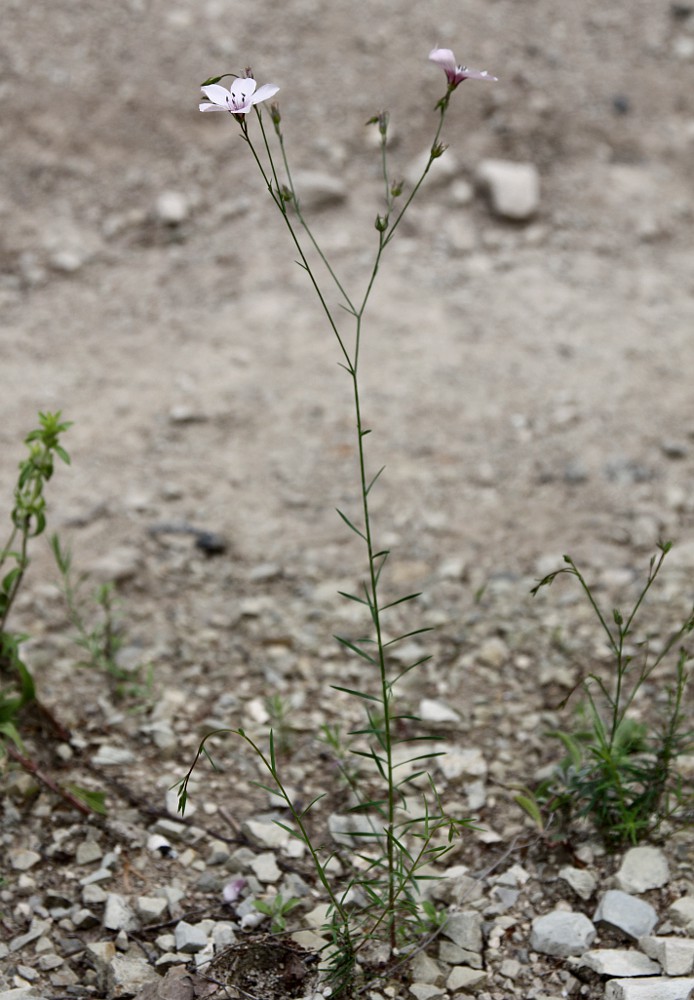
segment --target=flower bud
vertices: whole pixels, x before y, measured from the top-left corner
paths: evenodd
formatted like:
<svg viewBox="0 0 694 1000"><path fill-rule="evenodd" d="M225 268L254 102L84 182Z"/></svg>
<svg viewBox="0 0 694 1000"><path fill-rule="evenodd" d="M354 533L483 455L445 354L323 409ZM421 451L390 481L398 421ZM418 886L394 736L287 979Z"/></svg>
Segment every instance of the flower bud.
<svg viewBox="0 0 694 1000"><path fill-rule="evenodd" d="M377 215L375 222L375 227L378 232L382 233L386 231L388 227L388 217Z"/></svg>
<svg viewBox="0 0 694 1000"><path fill-rule="evenodd" d="M402 193L404 184L404 180L399 180L392 183L390 190L391 197L395 198L399 197Z"/></svg>
<svg viewBox="0 0 694 1000"><path fill-rule="evenodd" d="M446 150L448 148L446 144L438 143L432 146L431 152L431 156L432 160L441 157Z"/></svg>
<svg viewBox="0 0 694 1000"><path fill-rule="evenodd" d="M270 105L270 113L272 122L274 126L278 126L281 121L281 116L279 106L276 102Z"/></svg>

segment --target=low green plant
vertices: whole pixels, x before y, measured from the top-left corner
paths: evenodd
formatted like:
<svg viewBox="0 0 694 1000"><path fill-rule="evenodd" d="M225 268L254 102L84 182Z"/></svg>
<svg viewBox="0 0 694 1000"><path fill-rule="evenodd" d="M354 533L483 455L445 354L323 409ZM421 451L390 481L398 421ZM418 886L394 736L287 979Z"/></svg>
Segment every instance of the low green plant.
<svg viewBox="0 0 694 1000"><path fill-rule="evenodd" d="M615 608L610 619L599 606L591 588L571 557L564 556L565 566L542 579L532 591L533 595L562 575L575 577L594 611L613 658L613 667L607 680L594 670L579 681L562 705L579 689L585 696L579 710L579 723L572 732L556 731L550 734L561 742L567 754L558 767L534 792L524 791L516 799L541 828L551 819L558 820L559 833L564 836L577 818L590 821L609 847L636 843L653 833L667 817L673 819L686 814L693 802L692 789L677 772L678 757L694 748L694 734L684 701L691 670L687 667L692 655L684 643L694 628L694 608L683 622L666 640L656 644L652 636L638 640L635 636L638 615L671 547L670 542L658 545L659 555L652 556L646 581L628 615ZM650 682L653 689L665 685L666 699L661 709L644 688ZM666 682L654 673L666 662L671 664Z"/></svg>
<svg viewBox="0 0 694 1000"><path fill-rule="evenodd" d="M353 296L323 253L306 217L289 165L278 105L270 106L270 129L259 106L280 88L268 83L257 89L251 71L214 77L202 84L205 99L200 111L222 111L230 113L289 235L299 266L305 271L338 348L340 366L346 374L353 403L357 486L355 510L336 512L364 550L365 576L357 593L341 592L341 596L361 609L366 625L355 635L335 635L340 647L360 664L364 676L352 685L332 685L335 691L357 701L364 713L364 722L348 733L348 747L341 748L339 732L329 729L323 733L336 750L337 767L348 786L358 824L349 833L354 864L344 880L331 876L331 853L320 849L309 827L313 808L323 795L300 807L295 804L283 781L277 759L278 741L271 729L267 751L241 728L232 729L253 751L272 781L263 787L283 799L289 818L284 828L304 843L330 905L329 952L333 994L351 991L357 959L371 942L384 943L392 960L422 931L418 889L426 868L449 850L456 832L467 822L447 815L427 770L437 753L426 747L427 735L419 735L420 720L398 707L396 700L402 678L430 658L423 655L403 665L393 654L397 645L429 631L427 627L400 626L397 619L407 612L420 593L386 594L384 579L390 550L379 543L371 501L385 466L372 466L366 451L372 428L365 422L361 372L365 351L365 315L383 257L434 162L446 152L440 137L452 95L465 79L494 80L486 73L457 66L451 50L435 49L429 58L444 70L448 87L434 108L437 120L428 156L417 180L409 186L390 173L387 112L376 113L366 124L378 128L383 201L374 218L375 248L363 291ZM193 765L179 785L180 809L185 809L188 781L200 756L207 755L208 736L201 743ZM327 281L339 303L333 307L310 258L326 269ZM249 122L254 116L259 136L256 140ZM232 76L229 91L218 82Z"/></svg>
<svg viewBox="0 0 694 1000"><path fill-rule="evenodd" d="M23 582L30 562L29 553L30 542L44 532L46 525L46 503L44 488L53 475L56 457L68 465L71 459L59 440L72 424L61 419L61 413L39 413L39 426L30 432L25 439L29 453L19 465L19 474L14 491L14 504L11 514L11 528L7 542L0 552L0 684L0 737L11 740L21 750L21 742L17 726L17 717L22 708L35 699L35 687L33 678L21 654L21 646L28 636L8 629L9 616Z"/></svg>
<svg viewBox="0 0 694 1000"><path fill-rule="evenodd" d="M300 904L300 899L293 897L285 900L281 893L277 893L268 900L255 900L253 904L257 910L271 918L271 929L272 933L283 933L286 929L286 916Z"/></svg>
<svg viewBox="0 0 694 1000"><path fill-rule="evenodd" d="M111 582L99 584L91 596L91 603L97 607L96 617L85 610L90 605L90 597L84 593L88 578L87 573L75 576L71 550L61 543L59 536L55 533L51 536L50 544L60 576L62 589L70 621L76 633L75 643L87 655L77 665L99 670L110 680L113 693L117 698L129 698L141 703L151 697L153 685L153 672L151 666L130 671L119 664L117 657L123 643L115 585Z"/></svg>

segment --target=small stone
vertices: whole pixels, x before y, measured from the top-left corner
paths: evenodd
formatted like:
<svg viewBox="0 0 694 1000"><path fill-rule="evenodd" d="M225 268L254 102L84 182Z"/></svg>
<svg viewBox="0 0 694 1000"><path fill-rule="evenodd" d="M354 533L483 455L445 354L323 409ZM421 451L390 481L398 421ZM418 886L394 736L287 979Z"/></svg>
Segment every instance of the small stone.
<svg viewBox="0 0 694 1000"><path fill-rule="evenodd" d="M627 851L615 876L615 880L617 887L625 892L639 894L666 885L670 877L668 862L663 852L652 846L639 846Z"/></svg>
<svg viewBox="0 0 694 1000"><path fill-rule="evenodd" d="M97 973L97 978L101 981L105 976L106 970L109 964L116 954L116 948L112 941L90 942L86 948L86 955Z"/></svg>
<svg viewBox="0 0 694 1000"><path fill-rule="evenodd" d="M434 998L441 997L445 994L445 990L441 987L430 983L418 982L414 982L409 987L409 992L418 1000L434 1000Z"/></svg>
<svg viewBox="0 0 694 1000"><path fill-rule="evenodd" d="M472 969L465 966L456 966L452 970L446 981L446 986L449 991L462 990L468 990L477 987L487 979L487 973L483 970Z"/></svg>
<svg viewBox="0 0 694 1000"><path fill-rule="evenodd" d="M20 848L9 852L9 859L12 869L19 871L26 871L35 866L41 859L41 855L36 851Z"/></svg>
<svg viewBox="0 0 694 1000"><path fill-rule="evenodd" d="M86 840L77 846L75 859L78 865L85 865L101 859L103 852L99 844L92 840Z"/></svg>
<svg viewBox="0 0 694 1000"><path fill-rule="evenodd" d="M28 944L42 936L49 931L51 924L51 920L44 920L34 917L31 923L29 930L23 934L13 939L9 943L9 948L10 952L19 951Z"/></svg>
<svg viewBox="0 0 694 1000"><path fill-rule="evenodd" d="M502 976L508 979L515 980L520 974L522 970L522 966L520 962L514 959L504 959L499 967L499 971Z"/></svg>
<svg viewBox="0 0 694 1000"><path fill-rule="evenodd" d="M135 900L135 910L145 926L160 921L166 912L168 907L167 899L161 897L140 896Z"/></svg>
<svg viewBox="0 0 694 1000"><path fill-rule="evenodd" d="M163 192L159 195L155 204L155 212L158 220L164 224L170 226L177 226L184 222L188 216L189 208L187 199L182 193L171 190Z"/></svg>
<svg viewBox="0 0 694 1000"><path fill-rule="evenodd" d="M434 699L425 698L420 701L418 712L419 716L423 722L442 723L448 722L457 723L461 721L458 713L445 703Z"/></svg>
<svg viewBox="0 0 694 1000"><path fill-rule="evenodd" d="M55 953L50 953L39 956L36 963L39 969L44 972L49 972L61 967L64 963L64 959Z"/></svg>
<svg viewBox="0 0 694 1000"><path fill-rule="evenodd" d="M649 935L658 922L658 916L654 908L648 903L636 897L619 890L608 890L601 898L593 918L596 921L607 923L635 939Z"/></svg>
<svg viewBox="0 0 694 1000"><path fill-rule="evenodd" d="M482 915L476 911L469 910L457 913L452 913L448 918L442 929L442 934L459 947L467 951L479 954L482 950Z"/></svg>
<svg viewBox="0 0 694 1000"><path fill-rule="evenodd" d="M134 753L125 747L119 747L102 744L94 758L93 763L99 766L117 766L134 763L137 759Z"/></svg>
<svg viewBox="0 0 694 1000"><path fill-rule="evenodd" d="M600 975L616 978L659 975L660 971L658 964L639 951L626 949L607 949L590 950L584 953L580 960L579 967L587 967Z"/></svg>
<svg viewBox="0 0 694 1000"><path fill-rule="evenodd" d="M593 924L584 914L565 910L557 910L532 920L530 945L533 950L545 954L561 957L583 954L590 946L596 935L596 930Z"/></svg>
<svg viewBox="0 0 694 1000"><path fill-rule="evenodd" d="M76 930L83 930L99 925L99 920L89 908L80 908L71 915L72 922Z"/></svg>
<svg viewBox="0 0 694 1000"><path fill-rule="evenodd" d="M481 750L474 748L462 748L452 745L445 745L441 748L445 754L436 760L437 766L447 780L453 781L462 777L469 778L482 778L487 775L488 767Z"/></svg>
<svg viewBox="0 0 694 1000"><path fill-rule="evenodd" d="M206 947L208 943L208 935L200 924L192 925L184 921L180 921L175 928L175 942L177 951L187 954L193 954L200 951Z"/></svg>
<svg viewBox="0 0 694 1000"><path fill-rule="evenodd" d="M497 669L501 668L508 661L510 653L507 645L500 637L491 637L483 643L476 652L476 659L481 663L487 666Z"/></svg>
<svg viewBox="0 0 694 1000"><path fill-rule="evenodd" d="M658 962L667 976L687 976L694 971L694 940L690 938L646 936L639 939L639 947L651 958Z"/></svg>
<svg viewBox="0 0 694 1000"><path fill-rule="evenodd" d="M140 549L128 546L120 546L100 557L90 564L88 570L98 583L124 582L133 578L139 573L142 563L142 553Z"/></svg>
<svg viewBox="0 0 694 1000"><path fill-rule="evenodd" d="M94 883L84 886L81 895L82 901L85 906L101 905L105 903L108 894L98 884Z"/></svg>
<svg viewBox="0 0 694 1000"><path fill-rule="evenodd" d="M265 852L256 856L250 864L250 867L260 882L265 883L275 883L281 878L282 874L281 870L277 866L274 854L270 852Z"/></svg>
<svg viewBox="0 0 694 1000"><path fill-rule="evenodd" d="M525 221L533 217L538 210L540 199L540 180L537 168L532 163L518 163L493 159L486 159L479 164L476 174L477 183L488 195L493 212L500 217L515 221Z"/></svg>
<svg viewBox="0 0 694 1000"><path fill-rule="evenodd" d="M597 879L590 871L565 865L558 873L560 878L567 882L580 898L587 901L593 894L597 885Z"/></svg>
<svg viewBox="0 0 694 1000"><path fill-rule="evenodd" d="M257 847L263 847L277 849L286 845L290 838L289 832L273 822L266 822L252 819L245 821L242 825L242 830L252 844Z"/></svg>
<svg viewBox="0 0 694 1000"><path fill-rule="evenodd" d="M160 976L144 958L124 955L116 955L110 962L107 969L105 979L105 987L109 997L132 997L148 984L161 982Z"/></svg>
<svg viewBox="0 0 694 1000"><path fill-rule="evenodd" d="M688 1000L690 993L694 988L694 978L681 978L671 979L663 977L652 977L645 979L614 979L607 983L605 990L605 1000Z"/></svg>
<svg viewBox="0 0 694 1000"><path fill-rule="evenodd" d="M418 983L435 984L439 984L443 978L443 974L441 965L424 952L420 952L415 955L410 964L409 969L412 979Z"/></svg>
<svg viewBox="0 0 694 1000"><path fill-rule="evenodd" d="M334 207L343 203L346 199L347 194L345 185L336 176L316 171L300 171L295 174L296 191L302 211L306 209L314 211Z"/></svg>
<svg viewBox="0 0 694 1000"><path fill-rule="evenodd" d="M690 933L694 933L694 895L688 895L682 897L674 902L669 908L667 912L668 917L672 923L676 926L685 928Z"/></svg>
<svg viewBox="0 0 694 1000"><path fill-rule="evenodd" d="M110 892L107 896L102 924L106 929L116 931L124 930L127 932L136 930L140 927L137 918L126 899L122 895Z"/></svg>

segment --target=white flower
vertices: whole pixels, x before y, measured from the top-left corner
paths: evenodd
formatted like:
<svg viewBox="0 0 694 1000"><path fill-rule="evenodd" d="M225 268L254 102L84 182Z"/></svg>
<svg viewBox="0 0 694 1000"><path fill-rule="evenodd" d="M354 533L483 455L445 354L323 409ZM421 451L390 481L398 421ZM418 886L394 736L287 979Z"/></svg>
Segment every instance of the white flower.
<svg viewBox="0 0 694 1000"><path fill-rule="evenodd" d="M454 89L461 82L467 79L471 79L491 81L495 81L498 79L485 71L476 70L457 64L452 50L436 48L429 53L429 59L442 67L446 75L450 88Z"/></svg>
<svg viewBox="0 0 694 1000"><path fill-rule="evenodd" d="M243 115L248 113L253 106L270 98L278 92L279 87L271 84L266 84L257 89L256 81L251 78L237 78L232 84L229 90L218 84L212 84L202 87L202 91L211 103L206 102L200 103L199 108L201 112L217 111L226 111L234 115Z"/></svg>

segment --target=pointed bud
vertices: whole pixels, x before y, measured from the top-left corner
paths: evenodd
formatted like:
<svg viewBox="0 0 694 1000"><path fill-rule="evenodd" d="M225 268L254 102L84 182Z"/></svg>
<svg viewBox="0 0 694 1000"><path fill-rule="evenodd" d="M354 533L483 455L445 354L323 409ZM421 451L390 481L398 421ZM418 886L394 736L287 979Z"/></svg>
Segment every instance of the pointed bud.
<svg viewBox="0 0 694 1000"><path fill-rule="evenodd" d="M380 234L386 231L388 227L388 216L376 216L375 227Z"/></svg>
<svg viewBox="0 0 694 1000"><path fill-rule="evenodd" d="M272 122L275 127L279 125L281 121L281 116L279 106L276 102L270 105L270 113Z"/></svg>
<svg viewBox="0 0 694 1000"><path fill-rule="evenodd" d="M399 180L394 182L391 186L390 191L391 197L395 198L399 197L402 193L404 184L404 180Z"/></svg>
<svg viewBox="0 0 694 1000"><path fill-rule="evenodd" d="M434 159L441 157L448 147L442 143L437 143L432 147L431 152L431 158Z"/></svg>

